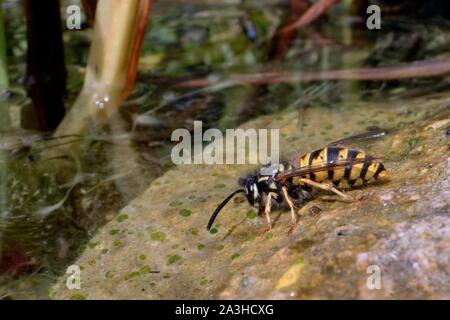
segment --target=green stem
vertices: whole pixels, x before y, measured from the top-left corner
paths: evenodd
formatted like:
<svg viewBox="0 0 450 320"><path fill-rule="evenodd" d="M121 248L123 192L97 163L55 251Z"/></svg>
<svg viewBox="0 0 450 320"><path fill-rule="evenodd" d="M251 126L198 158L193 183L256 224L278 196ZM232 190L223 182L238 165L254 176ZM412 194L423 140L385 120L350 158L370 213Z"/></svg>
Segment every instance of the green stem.
<svg viewBox="0 0 450 320"><path fill-rule="evenodd" d="M2 7L3 0L0 0L0 87L1 91L2 91L9 87L9 83L7 66L6 47L5 30L4 26L3 11L3 5Z"/></svg>

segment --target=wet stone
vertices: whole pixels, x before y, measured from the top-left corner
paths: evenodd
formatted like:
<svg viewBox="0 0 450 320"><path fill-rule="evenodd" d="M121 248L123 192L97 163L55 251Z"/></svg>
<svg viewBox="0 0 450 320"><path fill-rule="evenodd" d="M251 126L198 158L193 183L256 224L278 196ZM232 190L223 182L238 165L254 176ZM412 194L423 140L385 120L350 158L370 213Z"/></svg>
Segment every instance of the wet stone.
<svg viewBox="0 0 450 320"><path fill-rule="evenodd" d="M357 104L344 110L327 109L326 114L334 123L327 127L328 136L317 135L316 128L322 128L324 112L321 108L309 108L305 121L309 126L300 128L297 121L298 113L288 111L260 117L244 124L243 127L282 128L285 136L280 136L281 153L289 157L321 147L331 142L330 137L341 138L351 129L350 135L363 132L367 124L356 124L354 119L365 119L368 113L377 115L377 127L398 128L386 137L360 146L369 154L384 157L392 150L396 152L385 164L391 180L346 192L353 197L365 196L363 200L348 204L325 192L317 192L306 208L316 206L321 209L319 215L310 215L308 209L299 212L297 234L289 236L290 213L288 209L278 208L272 212L274 223L269 239L260 234L266 223L264 218L253 214L247 202L231 201L217 219L212 233L206 230L207 221L218 203L237 187L237 178L253 170L252 166L222 165L218 176L216 166L178 166L154 181L145 192L130 202L117 216L127 220L115 219L106 224L89 243L102 243L83 252L73 264L83 265L81 290L77 294L88 299L209 299L213 298L260 299L343 299L390 298L449 299L450 241L450 160L445 132L450 114L448 97L429 100L418 98L405 104L399 101ZM66 288L64 274L53 288L52 298L69 299L75 294ZM369 289L370 266L379 267L381 274L381 289ZM140 273L127 282L124 278L145 266L160 273ZM122 230L124 225L130 233L112 235L112 230ZM142 237L136 237L144 230L151 230ZM113 267L113 277L104 276ZM412 131L417 140L410 145ZM407 121L398 115L409 114ZM422 146L423 151L410 153ZM194 188L197 196L190 199Z"/></svg>

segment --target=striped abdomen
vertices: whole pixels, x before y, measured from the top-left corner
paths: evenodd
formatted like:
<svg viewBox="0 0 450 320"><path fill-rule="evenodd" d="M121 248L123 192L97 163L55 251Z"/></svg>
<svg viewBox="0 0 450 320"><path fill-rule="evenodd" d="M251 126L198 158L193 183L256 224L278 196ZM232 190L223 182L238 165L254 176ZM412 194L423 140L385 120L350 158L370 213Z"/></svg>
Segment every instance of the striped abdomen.
<svg viewBox="0 0 450 320"><path fill-rule="evenodd" d="M355 186L359 186L376 179L386 176L386 172L384 166L379 160L368 159L363 163L349 165L343 168L336 168L321 172L311 173L305 176L305 177L317 182L331 181L337 186L345 188ZM306 154L301 157L299 163L300 167L304 168L305 167L326 163L328 164L340 159L353 159L370 157L363 151L341 147L329 146Z"/></svg>

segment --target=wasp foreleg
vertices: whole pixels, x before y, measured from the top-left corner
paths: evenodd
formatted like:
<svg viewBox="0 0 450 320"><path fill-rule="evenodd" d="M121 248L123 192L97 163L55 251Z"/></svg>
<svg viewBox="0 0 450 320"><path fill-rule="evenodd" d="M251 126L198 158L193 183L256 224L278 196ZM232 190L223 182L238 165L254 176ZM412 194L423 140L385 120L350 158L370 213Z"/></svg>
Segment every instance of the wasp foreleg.
<svg viewBox="0 0 450 320"><path fill-rule="evenodd" d="M352 202L357 201L357 200L350 196L343 193L337 189L334 185L325 183L319 183L309 179L305 178L300 178L299 181L314 187L333 192L339 196L345 201L348 202Z"/></svg>
<svg viewBox="0 0 450 320"><path fill-rule="evenodd" d="M291 226L288 232L289 234L293 234L295 232L297 224L297 215L295 210L295 206L293 202L288 193L288 188L285 186L283 186L282 189L284 197L290 208L291 212Z"/></svg>

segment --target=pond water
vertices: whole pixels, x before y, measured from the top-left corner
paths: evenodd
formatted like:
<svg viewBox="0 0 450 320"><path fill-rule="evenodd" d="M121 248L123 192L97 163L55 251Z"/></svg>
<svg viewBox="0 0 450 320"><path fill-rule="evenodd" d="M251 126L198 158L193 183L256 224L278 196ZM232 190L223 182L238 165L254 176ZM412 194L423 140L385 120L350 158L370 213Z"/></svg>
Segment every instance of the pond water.
<svg viewBox="0 0 450 320"><path fill-rule="evenodd" d="M95 239L104 225L121 218L118 212L147 190L155 182L174 170L170 155L172 148L171 133L179 127L193 131L193 120L202 120L204 129L217 128L223 130L240 126L280 127L284 142L282 152L286 154L309 150L351 134L360 133L370 127L380 127L392 131L412 128L403 144L412 150L417 144L414 123L431 119L435 121L448 119L450 77L445 76L386 81L319 81L252 85L233 82L233 75L272 71L287 72L314 72L396 65L416 61L450 58L450 21L431 15L425 17L383 16L381 31L366 29L365 16L351 15L343 4L333 9L328 17L301 31L282 37L278 32L295 14L284 1L233 1L213 4L199 1L156 1L153 8L139 63L136 85L131 95L105 126L91 126L85 135L54 138L33 128L34 116L23 83L25 69L26 33L23 9L18 1L3 1L11 85L9 92L2 97L0 120L0 299L50 298L50 290L69 266L88 250L96 247ZM92 30L87 27L79 31L64 30L64 40L68 77L65 107L70 108L82 87ZM386 154L392 147L374 146L374 152L398 161L409 153ZM161 188L165 193L162 197L177 207L176 198L171 199L170 193L189 181L178 181L173 186ZM188 82L195 79L206 79L219 81L212 85L189 88ZM189 297L229 297L216 287L210 293L193 293ZM219 188L205 199L217 203L226 192ZM60 145L76 145L78 152L54 153ZM165 286L157 297L178 297ZM220 185L220 168L211 181L211 188ZM203 173L192 168L193 182L187 189L195 190L195 175ZM243 297L233 289L228 290L230 297ZM296 121L295 125L286 122L286 117ZM296 297L310 297L297 292ZM314 292L314 286L310 283L309 292ZM200 177L198 183L209 183ZM328 297L324 290L319 297ZM182 285L172 290L184 290Z"/></svg>

